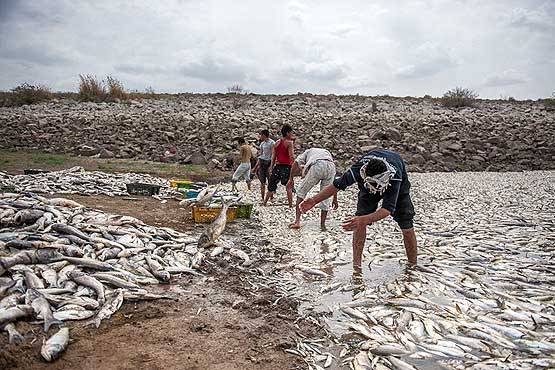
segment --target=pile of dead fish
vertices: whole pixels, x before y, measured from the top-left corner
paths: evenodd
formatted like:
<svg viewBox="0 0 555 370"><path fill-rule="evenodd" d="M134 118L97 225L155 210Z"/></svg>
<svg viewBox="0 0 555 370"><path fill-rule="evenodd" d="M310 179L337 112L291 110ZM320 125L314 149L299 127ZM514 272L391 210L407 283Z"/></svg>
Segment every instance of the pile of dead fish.
<svg viewBox="0 0 555 370"><path fill-rule="evenodd" d="M340 208L326 234L318 232L317 211L304 218L304 228L301 232L287 231L287 225L294 215L280 207L260 208L260 217L264 232L275 245L289 245L288 259L272 274L263 279L286 295L304 299L304 313L320 317L330 335L329 342L313 339L302 340L290 352L304 357L312 370L333 365L355 369L538 369L555 368L555 172L524 172L511 173L412 174L413 198L418 215L415 221L419 246L419 267L407 269L402 239L396 223L388 219L369 227L363 261L363 276L352 275L350 235L340 229L338 222L356 210L355 192L340 193Z"/></svg>
<svg viewBox="0 0 555 370"><path fill-rule="evenodd" d="M109 173L98 171L86 171L81 167L74 167L65 170L27 175L11 175L4 173L0 173L0 186L5 187L13 187L15 192L25 192L59 194L73 194L92 195L101 194L111 196L124 196L129 195L127 191L126 184L137 183L161 186L159 195L163 197L180 195L175 189L169 186L168 180L144 174L136 173Z"/></svg>
<svg viewBox="0 0 555 370"><path fill-rule="evenodd" d="M151 227L132 217L112 215L85 208L73 201L61 198L48 199L34 194L23 195L4 193L0 195L0 327L8 333L10 342L18 342L23 339L17 330L17 321L22 320L37 320L42 323L45 333L54 325L63 326L63 322L70 320L87 320L98 327L102 320L109 318L126 300L146 300L168 298L163 295L153 294L148 285L169 282L174 274L199 274L198 270L208 253L204 248L198 246L199 240L171 229ZM69 330L64 327L45 343L42 349L42 356L49 361L54 359L68 346ZM203 237L203 245L212 245L225 229L225 220L207 230ZM226 257L248 258L231 247ZM219 244L217 254L213 248L211 255L224 253L224 247Z"/></svg>

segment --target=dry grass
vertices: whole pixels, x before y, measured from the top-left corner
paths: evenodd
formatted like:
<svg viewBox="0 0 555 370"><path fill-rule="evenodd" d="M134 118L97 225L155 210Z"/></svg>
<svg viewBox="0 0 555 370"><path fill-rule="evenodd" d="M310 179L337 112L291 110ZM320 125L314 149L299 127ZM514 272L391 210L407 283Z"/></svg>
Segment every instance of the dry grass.
<svg viewBox="0 0 555 370"><path fill-rule="evenodd" d="M92 75L83 75L79 75L80 80L79 89L79 99L83 101L101 102L106 100L107 95L105 87L103 82Z"/></svg>
<svg viewBox="0 0 555 370"><path fill-rule="evenodd" d="M9 92L0 94L0 106L19 106L39 103L50 100L54 97L49 88L43 85L33 85L26 83L24 83L14 88Z"/></svg>
<svg viewBox="0 0 555 370"><path fill-rule="evenodd" d="M112 76L108 75L106 78L106 83L108 90L108 96L111 101L122 100L128 100L128 95L125 91L123 85L119 80Z"/></svg>

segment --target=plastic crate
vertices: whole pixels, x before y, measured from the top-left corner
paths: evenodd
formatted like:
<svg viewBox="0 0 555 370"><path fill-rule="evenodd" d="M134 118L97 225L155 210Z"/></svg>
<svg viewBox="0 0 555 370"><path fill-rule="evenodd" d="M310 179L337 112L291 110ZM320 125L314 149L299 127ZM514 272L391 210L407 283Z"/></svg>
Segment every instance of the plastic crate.
<svg viewBox="0 0 555 370"><path fill-rule="evenodd" d="M192 206L192 216L195 222L200 223L209 223L213 221L217 217L220 212L222 208L220 207L202 207ZM227 222L232 222L235 218L236 207L229 207L227 211L226 216Z"/></svg>
<svg viewBox="0 0 555 370"><path fill-rule="evenodd" d="M237 209L235 213L235 218L246 218L246 219L250 218L253 210L254 205L252 204L242 204L240 205L236 205Z"/></svg>
<svg viewBox="0 0 555 370"><path fill-rule="evenodd" d="M159 189L160 191L161 186L157 185L140 183L129 183L131 184L126 184L127 191L129 194L136 195L144 195L148 196L155 195L159 194Z"/></svg>
<svg viewBox="0 0 555 370"><path fill-rule="evenodd" d="M196 198L198 195L200 191L194 190L188 190L185 195L186 195L186 198L189 199Z"/></svg>
<svg viewBox="0 0 555 370"><path fill-rule="evenodd" d="M170 186L179 189L189 189L192 183L192 181L188 180L174 180L170 181Z"/></svg>

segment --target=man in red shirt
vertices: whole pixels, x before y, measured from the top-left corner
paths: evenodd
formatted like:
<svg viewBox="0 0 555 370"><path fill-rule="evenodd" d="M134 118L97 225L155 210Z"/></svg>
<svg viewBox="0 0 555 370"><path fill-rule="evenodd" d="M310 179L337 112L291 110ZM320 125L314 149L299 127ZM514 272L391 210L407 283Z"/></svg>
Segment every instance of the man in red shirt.
<svg viewBox="0 0 555 370"><path fill-rule="evenodd" d="M272 149L272 158L270 167L271 175L268 184L268 191L264 200L264 205L267 205L268 200L273 196L277 189L277 186L280 181L282 185L287 185L290 177L291 167L293 163L294 155L294 145L295 135L293 129L290 125L286 124L281 128L282 137L275 144ZM293 196L292 187L286 189L289 208L293 208Z"/></svg>

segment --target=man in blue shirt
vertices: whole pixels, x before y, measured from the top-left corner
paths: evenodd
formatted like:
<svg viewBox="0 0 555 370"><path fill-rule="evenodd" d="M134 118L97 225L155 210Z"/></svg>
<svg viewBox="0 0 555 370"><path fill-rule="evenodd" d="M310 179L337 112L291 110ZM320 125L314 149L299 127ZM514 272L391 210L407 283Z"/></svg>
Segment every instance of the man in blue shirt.
<svg viewBox="0 0 555 370"><path fill-rule="evenodd" d="M366 226L378 221L391 215L398 224L403 234L404 244L409 264L417 264L417 243L413 226L414 208L410 196L410 184L406 171L405 164L400 155L394 152L382 149L376 149L367 153L339 178L322 190L316 195L300 204L301 211L305 213L323 200L356 183L359 189L356 215L345 220L342 226L345 231L353 231L353 266L358 269L361 265L362 253L366 237ZM383 199L382 206L378 210L378 202Z"/></svg>

